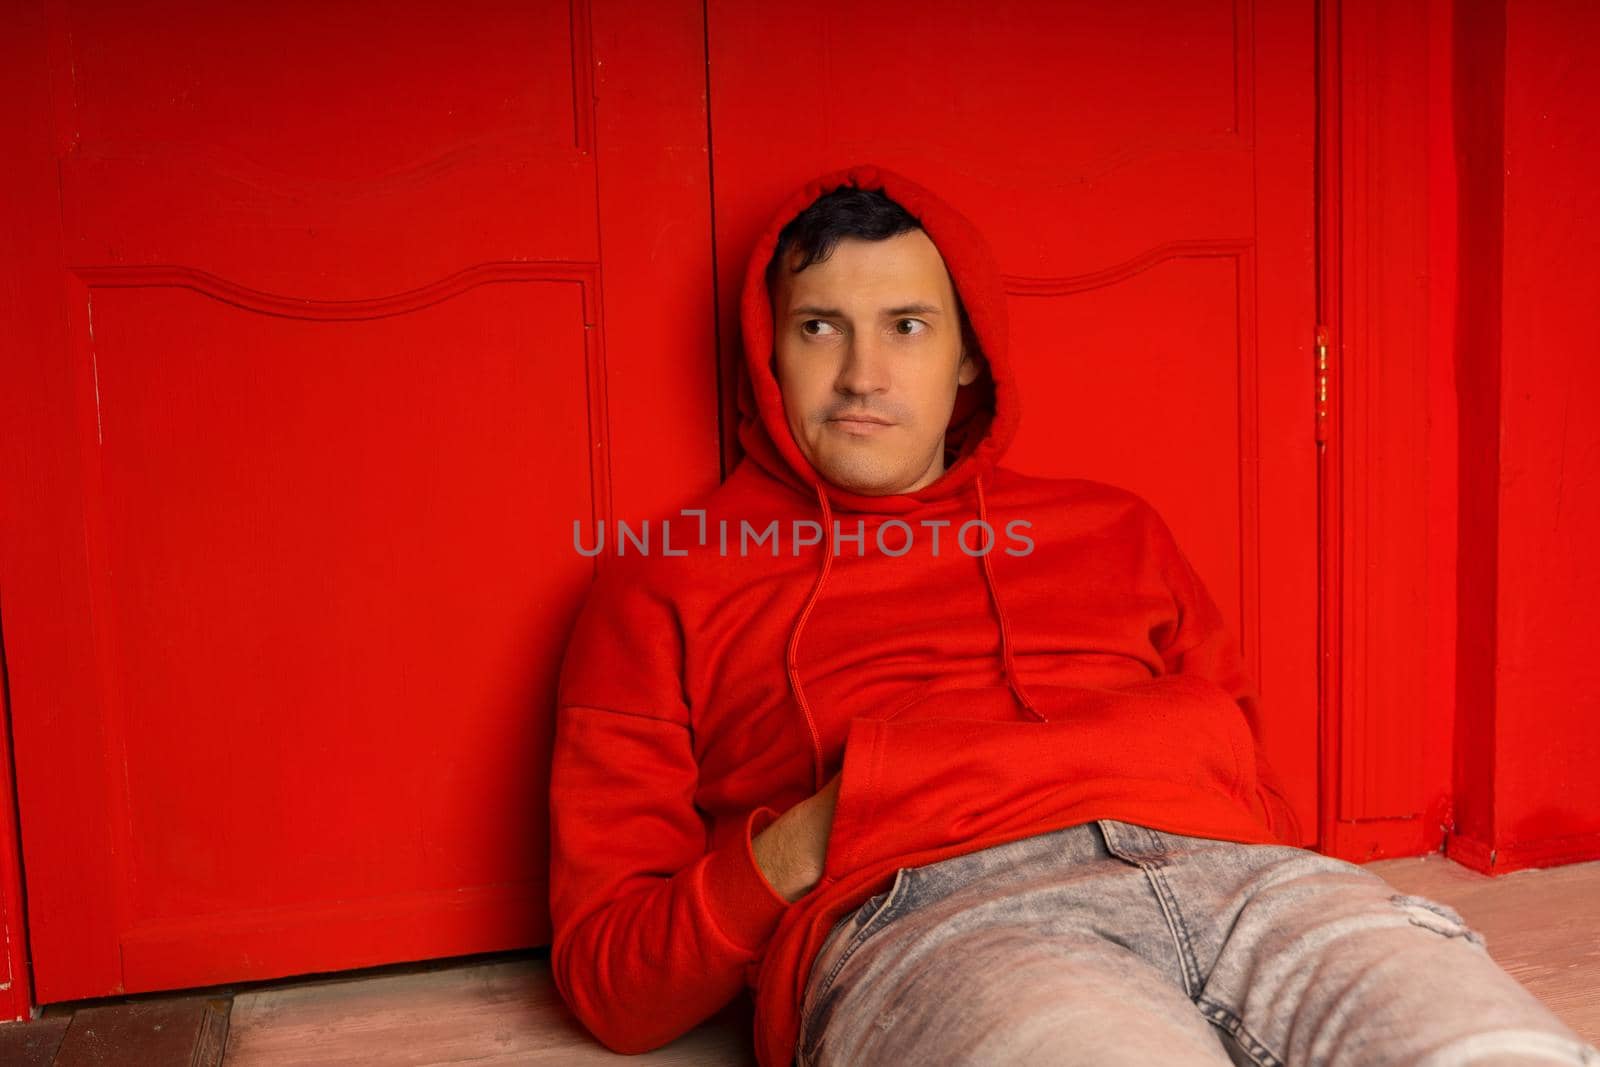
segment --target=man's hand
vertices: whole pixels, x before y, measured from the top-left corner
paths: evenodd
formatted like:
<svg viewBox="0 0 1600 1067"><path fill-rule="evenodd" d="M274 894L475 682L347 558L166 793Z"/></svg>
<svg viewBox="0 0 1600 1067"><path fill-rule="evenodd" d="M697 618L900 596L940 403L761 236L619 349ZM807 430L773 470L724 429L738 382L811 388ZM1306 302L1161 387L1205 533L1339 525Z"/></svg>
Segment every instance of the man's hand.
<svg viewBox="0 0 1600 1067"><path fill-rule="evenodd" d="M837 773L821 790L786 811L752 839L752 848L757 864L767 881L779 894L792 903L810 891L821 879L841 775Z"/></svg>

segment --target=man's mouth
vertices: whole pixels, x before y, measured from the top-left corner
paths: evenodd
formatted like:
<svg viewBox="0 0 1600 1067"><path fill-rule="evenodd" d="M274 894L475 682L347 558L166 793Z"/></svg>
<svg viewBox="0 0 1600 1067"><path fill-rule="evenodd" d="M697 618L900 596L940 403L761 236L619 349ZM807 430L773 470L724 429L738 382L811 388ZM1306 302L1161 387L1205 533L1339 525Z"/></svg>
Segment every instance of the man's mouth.
<svg viewBox="0 0 1600 1067"><path fill-rule="evenodd" d="M873 436L887 431L894 424L877 416L863 415L842 415L829 420L829 423L850 436L861 437Z"/></svg>

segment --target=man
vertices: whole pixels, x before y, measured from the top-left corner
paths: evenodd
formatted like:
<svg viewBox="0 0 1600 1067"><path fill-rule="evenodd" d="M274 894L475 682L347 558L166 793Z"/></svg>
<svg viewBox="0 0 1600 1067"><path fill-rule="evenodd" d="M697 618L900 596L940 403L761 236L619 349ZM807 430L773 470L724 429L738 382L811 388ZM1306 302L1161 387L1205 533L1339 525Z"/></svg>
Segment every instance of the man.
<svg viewBox="0 0 1600 1067"><path fill-rule="evenodd" d="M998 465L1017 428L1019 388L1008 359L1004 288L983 239L963 216L921 186L877 166L856 166L807 183L780 207L752 253L743 290L742 461L722 486L684 510L673 548L608 558L575 627L562 670L552 781L552 971L565 1002L604 1044L623 1053L659 1048L753 987L761 1064L1215 1063L1467 1063L1482 1048L1502 1062L1600 1062L1590 1049L1488 958L1479 935L1443 904L1401 894L1362 868L1302 849L1298 820L1261 752L1258 698L1219 611L1156 511L1134 493L1090 480L1028 478Z"/></svg>

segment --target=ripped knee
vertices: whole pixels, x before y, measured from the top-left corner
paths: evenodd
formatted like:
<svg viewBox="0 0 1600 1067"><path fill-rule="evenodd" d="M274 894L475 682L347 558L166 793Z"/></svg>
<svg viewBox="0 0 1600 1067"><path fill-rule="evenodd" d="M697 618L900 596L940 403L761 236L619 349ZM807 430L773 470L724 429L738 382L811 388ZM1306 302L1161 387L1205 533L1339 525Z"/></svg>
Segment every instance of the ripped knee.
<svg viewBox="0 0 1600 1067"><path fill-rule="evenodd" d="M1420 895L1397 893L1390 896L1390 902L1400 908L1410 922L1446 937L1459 938L1486 950L1486 940L1481 932L1469 926L1459 912L1447 905Z"/></svg>

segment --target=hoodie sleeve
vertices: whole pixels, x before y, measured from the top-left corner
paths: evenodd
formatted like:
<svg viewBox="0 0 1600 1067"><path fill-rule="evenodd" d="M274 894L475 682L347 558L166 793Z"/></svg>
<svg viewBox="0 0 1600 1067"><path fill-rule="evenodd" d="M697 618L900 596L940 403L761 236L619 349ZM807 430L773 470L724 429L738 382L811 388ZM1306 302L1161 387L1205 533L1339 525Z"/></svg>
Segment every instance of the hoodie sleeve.
<svg viewBox="0 0 1600 1067"><path fill-rule="evenodd" d="M600 1042L617 1053L632 1054L658 1049L713 1015L740 993L789 903L771 887L755 862L750 840L780 814L759 806L718 846L712 847L705 818L693 801L699 776L681 678L682 634L670 604L620 574L603 569L578 617L562 666L551 774L550 897L553 981L570 1009Z"/></svg>
<svg viewBox="0 0 1600 1067"><path fill-rule="evenodd" d="M1147 504L1153 543L1165 579L1177 603L1177 622L1156 637L1168 673L1203 679L1217 685L1240 708L1248 724L1254 744L1256 794L1250 800L1254 811L1283 843L1297 845L1302 841L1302 831L1280 780L1262 748L1262 714L1258 690L1249 675L1242 653L1220 610L1160 514Z"/></svg>

